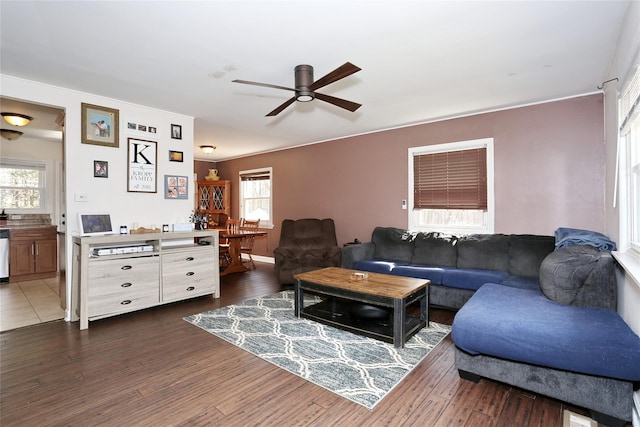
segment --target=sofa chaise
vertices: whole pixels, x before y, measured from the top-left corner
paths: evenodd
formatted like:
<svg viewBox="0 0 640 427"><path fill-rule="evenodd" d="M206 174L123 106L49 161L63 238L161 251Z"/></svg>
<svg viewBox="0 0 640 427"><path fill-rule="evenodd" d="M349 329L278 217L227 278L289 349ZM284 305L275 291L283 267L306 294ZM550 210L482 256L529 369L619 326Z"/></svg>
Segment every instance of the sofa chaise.
<svg viewBox="0 0 640 427"><path fill-rule="evenodd" d="M612 247L593 244L590 240L556 232L556 236L516 235L472 235L459 237L437 233L413 233L398 228L378 227L373 231L371 242L343 247L342 267L430 279L430 304L458 309L452 328L452 338L455 344L455 364L462 379L476 381L484 377L555 398L588 409L595 420L611 426L624 425L632 417L633 391L640 383L640 339L616 312L617 292L614 261L607 249Z"/></svg>

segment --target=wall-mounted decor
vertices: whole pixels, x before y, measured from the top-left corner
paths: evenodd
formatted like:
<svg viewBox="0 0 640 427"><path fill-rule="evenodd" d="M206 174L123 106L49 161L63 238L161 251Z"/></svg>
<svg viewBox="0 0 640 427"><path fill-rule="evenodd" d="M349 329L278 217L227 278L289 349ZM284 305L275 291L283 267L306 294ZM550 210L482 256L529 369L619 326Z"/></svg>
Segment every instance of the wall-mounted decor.
<svg viewBox="0 0 640 427"><path fill-rule="evenodd" d="M173 124L171 126L171 138L174 139L182 139L182 127L181 125Z"/></svg>
<svg viewBox="0 0 640 427"><path fill-rule="evenodd" d="M165 199L188 199L188 176L165 175Z"/></svg>
<svg viewBox="0 0 640 427"><path fill-rule="evenodd" d="M119 110L83 103L82 102L81 107L82 133L81 142L85 144L89 144L115 147L119 147Z"/></svg>
<svg viewBox="0 0 640 427"><path fill-rule="evenodd" d="M157 126L154 125L144 124L132 121L127 121L127 133L133 133L141 135L149 133L152 134L157 134Z"/></svg>
<svg viewBox="0 0 640 427"><path fill-rule="evenodd" d="M157 193L157 182L156 178L157 172L157 142L132 138L128 138L128 184L127 191L132 192L138 192Z"/></svg>
<svg viewBox="0 0 640 427"><path fill-rule="evenodd" d="M108 178L108 163L109 162L105 161L94 160L94 177L104 178Z"/></svg>
<svg viewBox="0 0 640 427"><path fill-rule="evenodd" d="M170 150L169 153L169 161L176 162L183 162L183 152L179 151L174 151Z"/></svg>

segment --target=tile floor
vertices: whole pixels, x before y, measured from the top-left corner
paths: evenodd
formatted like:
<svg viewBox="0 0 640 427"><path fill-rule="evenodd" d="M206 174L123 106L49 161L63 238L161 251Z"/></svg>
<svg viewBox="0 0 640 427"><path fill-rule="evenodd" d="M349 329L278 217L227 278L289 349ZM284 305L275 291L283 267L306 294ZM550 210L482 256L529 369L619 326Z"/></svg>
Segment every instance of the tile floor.
<svg viewBox="0 0 640 427"><path fill-rule="evenodd" d="M46 279L26 281L6 284L0 284L0 331L5 331L22 327L64 318L64 311L60 306L58 286L58 277Z"/></svg>

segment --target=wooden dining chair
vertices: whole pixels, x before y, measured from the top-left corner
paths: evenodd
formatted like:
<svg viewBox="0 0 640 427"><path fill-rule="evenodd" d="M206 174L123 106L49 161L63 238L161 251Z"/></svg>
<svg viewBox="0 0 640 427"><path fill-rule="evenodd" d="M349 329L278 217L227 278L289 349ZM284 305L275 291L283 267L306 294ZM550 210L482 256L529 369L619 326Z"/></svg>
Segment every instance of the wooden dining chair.
<svg viewBox="0 0 640 427"><path fill-rule="evenodd" d="M256 268L254 262L252 258L252 251L256 235L248 235L241 238L241 254L247 254L252 265L253 270ZM258 231L260 220L250 220L242 219L241 230Z"/></svg>
<svg viewBox="0 0 640 427"><path fill-rule="evenodd" d="M229 239L221 238L219 245L219 255L220 267L221 269L229 265L231 261L230 250L229 248L230 244ZM237 232L240 228L241 220L228 218L226 224L226 231L229 233L233 233Z"/></svg>

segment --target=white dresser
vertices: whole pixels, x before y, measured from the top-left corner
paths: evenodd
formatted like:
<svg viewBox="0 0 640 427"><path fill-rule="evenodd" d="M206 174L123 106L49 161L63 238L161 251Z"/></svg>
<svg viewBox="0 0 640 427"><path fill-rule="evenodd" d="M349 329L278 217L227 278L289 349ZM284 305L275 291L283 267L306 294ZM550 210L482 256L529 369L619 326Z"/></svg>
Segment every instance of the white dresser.
<svg viewBox="0 0 640 427"><path fill-rule="evenodd" d="M201 230L203 231L73 237L73 282L72 313L76 313L80 321L80 329L87 329L89 321L186 299L211 294L215 299L220 297L218 247L218 230Z"/></svg>

